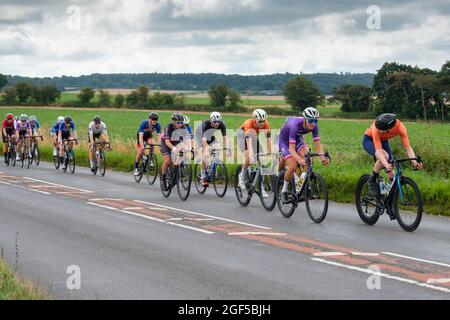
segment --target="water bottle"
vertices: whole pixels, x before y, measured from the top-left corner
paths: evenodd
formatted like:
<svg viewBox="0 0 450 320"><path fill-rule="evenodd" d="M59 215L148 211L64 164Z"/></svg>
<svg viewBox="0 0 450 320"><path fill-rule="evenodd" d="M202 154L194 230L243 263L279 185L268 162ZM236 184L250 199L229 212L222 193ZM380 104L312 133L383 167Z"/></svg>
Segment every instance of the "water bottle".
<svg viewBox="0 0 450 320"><path fill-rule="evenodd" d="M306 177L306 172L302 172L299 178L296 174L294 174L296 187L296 191L299 192L301 191L302 187Z"/></svg>
<svg viewBox="0 0 450 320"><path fill-rule="evenodd" d="M388 191L388 189L384 181L384 178L380 177L378 181L379 182L379 186L380 194L382 195L386 195Z"/></svg>
<svg viewBox="0 0 450 320"><path fill-rule="evenodd" d="M253 182L255 178L257 169L251 168L249 169L249 173L250 181L252 181Z"/></svg>

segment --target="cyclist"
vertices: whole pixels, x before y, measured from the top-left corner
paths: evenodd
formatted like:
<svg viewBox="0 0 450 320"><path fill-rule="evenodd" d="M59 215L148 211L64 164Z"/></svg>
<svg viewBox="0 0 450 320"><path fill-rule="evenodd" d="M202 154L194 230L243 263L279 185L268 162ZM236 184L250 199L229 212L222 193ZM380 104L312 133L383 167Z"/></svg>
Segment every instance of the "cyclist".
<svg viewBox="0 0 450 320"><path fill-rule="evenodd" d="M187 134L186 139L190 141L190 145L192 150L194 146L193 144L195 142L193 141L194 137L193 130L192 126L190 126L190 120L188 116L187 115L183 115L183 121L185 126L187 130Z"/></svg>
<svg viewBox="0 0 450 320"><path fill-rule="evenodd" d="M108 142L109 144L109 139L106 125L99 116L95 116L88 126L88 134L89 154L89 158L91 170L93 172L95 171L94 164L94 147L97 139L101 142ZM109 148L112 150L112 147Z"/></svg>
<svg viewBox="0 0 450 320"><path fill-rule="evenodd" d="M198 126L195 132L195 136L196 144L200 147L202 156L201 169L201 183L204 187L208 187L208 182L206 178L206 163L205 159L209 158L209 148L211 147L214 149L221 149L214 135L217 130L220 130L223 138L223 145L226 146L227 145L226 134L226 126L222 119L222 115L218 112L212 112L210 115L210 119L202 122L201 126Z"/></svg>
<svg viewBox="0 0 450 320"><path fill-rule="evenodd" d="M156 144L160 144L161 132L161 126L159 122L159 115L155 112L153 112L148 115L148 120L143 120L140 125L137 135L136 155L134 169L134 175L138 177L139 173L138 164L144 152L145 148L145 144L153 144L154 142L153 137L153 133L156 133L156 137L157 139Z"/></svg>
<svg viewBox="0 0 450 320"><path fill-rule="evenodd" d="M2 131L3 151L5 163L7 162L7 155L6 155L8 148L7 141L8 139L12 141L15 139L15 131L14 118L13 114L9 113L6 115L6 119L2 122Z"/></svg>
<svg viewBox="0 0 450 320"><path fill-rule="evenodd" d="M163 156L163 163L161 169L161 186L164 192L167 190L166 180L166 176L167 170L172 160L172 155L176 156L179 151L191 151L191 143L189 139L185 139L190 135L185 125L185 120L182 114L177 112L173 114L172 119L172 123L168 124L165 128L161 138L161 152Z"/></svg>
<svg viewBox="0 0 450 320"><path fill-rule="evenodd" d="M59 116L57 119L57 121L52 125L50 134L53 141L53 155L54 157L58 156L57 148L58 142L58 133L60 125L64 122L64 118L63 116Z"/></svg>
<svg viewBox="0 0 450 320"><path fill-rule="evenodd" d="M241 126L237 133L237 137L238 145L241 151L244 152L244 162L242 166L242 170L239 176L238 181L239 186L242 190L246 189L244 178L250 163L250 157L254 163L256 158L256 153L260 153L262 149L258 137L259 133L262 129L265 132L267 141L268 150L271 155L272 151L272 145L270 129L270 125L267 119L267 113L261 109L255 109L252 114L252 118L246 120Z"/></svg>
<svg viewBox="0 0 450 320"><path fill-rule="evenodd" d="M404 148L409 158L415 158L415 153L410 145L406 129L402 122L398 120L395 114L389 113L385 113L378 116L368 129L365 131L363 139L363 147L365 151L376 158L376 161L373 168L373 173L368 181L369 192L373 194L379 194L379 190L377 180L379 173L383 167L385 168L389 179L393 179L394 174L393 167L390 163L392 159L392 152L388 140L395 137L400 136ZM415 160L412 160L413 167L416 169L422 169L423 165Z"/></svg>
<svg viewBox="0 0 450 320"><path fill-rule="evenodd" d="M17 148L16 150L21 150L22 146L22 142L21 138L24 137L25 139L25 145L28 149L29 151L30 144L30 140L29 140L32 134L31 126L27 115L25 114L21 114L15 128L16 132L16 136ZM20 152L17 152L16 156L16 160L19 161L20 159Z"/></svg>
<svg viewBox="0 0 450 320"><path fill-rule="evenodd" d="M32 136L38 136L40 132L40 125L36 118L36 116L32 115L29 118L29 120L32 132ZM32 151L30 150L30 158L34 157L33 156L31 153ZM35 138L35 144L38 145L38 142Z"/></svg>
<svg viewBox="0 0 450 320"><path fill-rule="evenodd" d="M74 122L73 121L72 117L68 116L64 117L64 122L61 123L58 132L58 140L60 143L60 148L59 152L60 162L64 164L63 165L62 169L65 170L66 168L66 164L63 157L64 157L64 142L67 140L76 140L77 138L76 127ZM69 143L71 147L73 146L73 142L72 141ZM78 142L75 143L78 144Z"/></svg>
<svg viewBox="0 0 450 320"><path fill-rule="evenodd" d="M295 172L297 168L297 163L300 164L302 172L302 179L304 180L307 169L307 165L304 158L309 151L309 146L304 141L303 137L305 134L312 133L315 148L318 153L323 153L323 148L320 141L318 121L319 117L319 112L314 107L308 107L303 112L302 117L289 117L281 130L279 136L279 147L281 154L281 158L279 168L281 171L287 164L287 170L284 176L284 182L281 196L284 203L288 201L288 187L294 173L295 184L298 184L299 179ZM321 161L325 166L330 162L325 156L320 156Z"/></svg>

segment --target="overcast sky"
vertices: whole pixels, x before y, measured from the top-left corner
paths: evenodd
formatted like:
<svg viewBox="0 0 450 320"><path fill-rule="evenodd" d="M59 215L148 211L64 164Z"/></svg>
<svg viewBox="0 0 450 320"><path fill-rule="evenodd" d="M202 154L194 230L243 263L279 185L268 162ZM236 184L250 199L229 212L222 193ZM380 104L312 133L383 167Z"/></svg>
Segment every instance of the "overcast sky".
<svg viewBox="0 0 450 320"><path fill-rule="evenodd" d="M383 0L345 0L335 1L313 0L125 0L77 1L41 0L0 0L0 73L30 76L78 75L95 73L206 72L249 74L333 72L375 72L386 61L395 61L438 70L450 57L450 0L387 1ZM381 10L379 20L375 10L367 10L373 4Z"/></svg>

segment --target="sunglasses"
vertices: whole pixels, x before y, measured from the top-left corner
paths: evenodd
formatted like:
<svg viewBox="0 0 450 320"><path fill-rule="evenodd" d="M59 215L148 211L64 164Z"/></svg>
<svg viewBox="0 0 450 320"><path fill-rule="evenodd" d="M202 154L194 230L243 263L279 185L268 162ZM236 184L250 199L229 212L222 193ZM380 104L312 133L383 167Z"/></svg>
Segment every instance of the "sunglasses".
<svg viewBox="0 0 450 320"><path fill-rule="evenodd" d="M211 121L213 122L211 123L218 124L222 121L217 120L213 120L215 121Z"/></svg>
<svg viewBox="0 0 450 320"><path fill-rule="evenodd" d="M262 121L257 121L257 123L262 124L263 124L267 121L263 120L260 120Z"/></svg>
<svg viewBox="0 0 450 320"><path fill-rule="evenodd" d="M318 123L318 119L307 119L307 122L310 124L317 124Z"/></svg>
<svg viewBox="0 0 450 320"><path fill-rule="evenodd" d="M181 125L185 123L182 121L177 121L176 124Z"/></svg>

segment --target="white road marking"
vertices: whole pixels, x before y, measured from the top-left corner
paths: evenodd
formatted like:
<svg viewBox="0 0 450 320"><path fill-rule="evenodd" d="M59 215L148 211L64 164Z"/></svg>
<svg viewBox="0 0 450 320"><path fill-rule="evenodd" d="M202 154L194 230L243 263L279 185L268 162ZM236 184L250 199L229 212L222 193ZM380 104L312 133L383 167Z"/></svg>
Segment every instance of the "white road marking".
<svg viewBox="0 0 450 320"><path fill-rule="evenodd" d="M426 282L429 284L439 284L450 283L450 278L442 278L440 279L430 279Z"/></svg>
<svg viewBox="0 0 450 320"><path fill-rule="evenodd" d="M91 191L74 187L67 186L50 182L42 180L32 178L28 177L23 177L23 178L28 180L35 181L39 182L56 186L58 186L62 187L76 190L81 191L83 191L87 193L93 193L93 191Z"/></svg>
<svg viewBox="0 0 450 320"><path fill-rule="evenodd" d="M442 266L450 268L450 265L448 264L443 263L429 260L421 259L408 256L398 254L387 252L380 252L383 254L389 255L402 258L428 263Z"/></svg>
<svg viewBox="0 0 450 320"><path fill-rule="evenodd" d="M348 254L341 252L317 252L319 253L314 253L314 256L328 257L337 256L344 256Z"/></svg>
<svg viewBox="0 0 450 320"><path fill-rule="evenodd" d="M142 210L146 208L143 207L127 207L122 210Z"/></svg>
<svg viewBox="0 0 450 320"><path fill-rule="evenodd" d="M161 205L158 204L145 202L137 200L133 200L136 202L150 205L164 208L181 212L197 215L215 219L234 223L253 227L267 230L271 230L272 228L265 227L257 225L242 222L234 220L219 217L195 212L177 208Z"/></svg>
<svg viewBox="0 0 450 320"><path fill-rule="evenodd" d="M261 232L231 232L233 233L228 233L228 235L234 235L238 236L239 235L265 235L280 236L284 236L287 234L285 233L279 233Z"/></svg>
<svg viewBox="0 0 450 320"><path fill-rule="evenodd" d="M50 195L51 193L38 190L34 190L34 189L27 188L23 186L18 185L9 183L2 181L0 181L0 183L11 186L31 191L36 192L47 195Z"/></svg>
<svg viewBox="0 0 450 320"><path fill-rule="evenodd" d="M95 203L91 202L87 202L87 204L94 206L95 206L107 209L118 211L120 211L119 209L112 207L108 206Z"/></svg>
<svg viewBox="0 0 450 320"><path fill-rule="evenodd" d="M108 198L92 198L94 199L89 199L89 201L125 201L124 199Z"/></svg>
<svg viewBox="0 0 450 320"><path fill-rule="evenodd" d="M375 253L361 252L352 252L352 255L357 256L379 256L379 253Z"/></svg>
<svg viewBox="0 0 450 320"><path fill-rule="evenodd" d="M147 207L147 209L152 210L164 211L168 211L168 209L164 208L151 207Z"/></svg>
<svg viewBox="0 0 450 320"><path fill-rule="evenodd" d="M450 293L450 289L448 289L420 282L413 280L390 275L389 274L376 272L370 269L366 269L358 267L347 265L340 263L326 260L319 258L311 258L311 260L327 264L344 268L365 273L377 275L382 277L399 281L431 289L448 293Z"/></svg>
<svg viewBox="0 0 450 320"><path fill-rule="evenodd" d="M165 221L184 221L182 220L189 221L212 221L215 219L205 218L172 218Z"/></svg>
<svg viewBox="0 0 450 320"><path fill-rule="evenodd" d="M185 225L178 224L173 222L165 222L170 225L174 225L180 227L192 230L200 232L207 234L214 234L214 232L202 229L189 226Z"/></svg>
<svg viewBox="0 0 450 320"><path fill-rule="evenodd" d="M60 192L55 192L53 193L60 194L86 194L86 192L80 191L62 191Z"/></svg>

